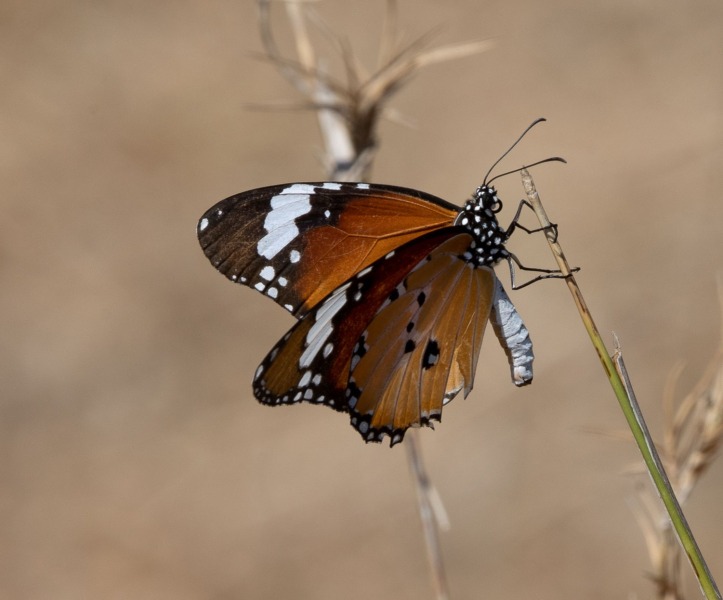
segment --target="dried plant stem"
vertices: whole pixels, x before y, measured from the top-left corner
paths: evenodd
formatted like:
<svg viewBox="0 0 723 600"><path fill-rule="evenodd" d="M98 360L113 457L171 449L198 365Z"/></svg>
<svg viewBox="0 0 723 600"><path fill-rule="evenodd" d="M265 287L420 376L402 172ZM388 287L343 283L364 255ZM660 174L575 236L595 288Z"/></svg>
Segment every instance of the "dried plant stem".
<svg viewBox="0 0 723 600"><path fill-rule="evenodd" d="M449 595L438 532L441 518L446 520L446 515L440 511L441 505L435 489L426 471L418 444L417 431L413 430L408 433L404 444L407 450L408 461L413 477L417 493L419 513L424 533L435 593L438 600L447 600Z"/></svg>
<svg viewBox="0 0 723 600"><path fill-rule="evenodd" d="M522 180L528 199L541 225L545 230L549 245L570 290L583 322L620 404L622 410L639 448L655 486L666 509L679 540L685 551L705 596L709 600L721 600L720 593L688 525L665 472L634 396L619 352L616 352L616 363L610 356L597 329L549 220L545 212L531 176L527 170L522 169ZM620 364L620 373L615 365Z"/></svg>
<svg viewBox="0 0 723 600"><path fill-rule="evenodd" d="M723 442L723 343L712 358L706 371L699 381L680 403L677 411L673 415L673 387L683 367L680 367L674 372L670 382L666 402L668 416L664 441L664 455L670 459L671 479L682 503L687 499L694 487L713 461L719 448ZM723 307L723 284L718 292Z"/></svg>

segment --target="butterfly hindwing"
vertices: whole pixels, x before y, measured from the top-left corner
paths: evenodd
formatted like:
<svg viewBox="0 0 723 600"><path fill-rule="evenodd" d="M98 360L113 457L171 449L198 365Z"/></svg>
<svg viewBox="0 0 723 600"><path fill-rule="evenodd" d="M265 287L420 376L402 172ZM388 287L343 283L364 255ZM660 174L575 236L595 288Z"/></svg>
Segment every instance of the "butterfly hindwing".
<svg viewBox="0 0 723 600"><path fill-rule="evenodd" d="M297 183L260 188L235 195L220 202L205 213L200 220L197 229L200 244L212 264L230 279L253 288L266 295L300 318L347 280L393 250L426 233L452 225L459 212L459 208L431 195L405 188L359 183L328 183Z"/></svg>
<svg viewBox="0 0 723 600"><path fill-rule="evenodd" d="M380 441L384 435L390 435L392 445L402 440L405 430L413 426L428 425L441 418L442 406L463 389L466 396L471 389L482 339L495 291L496 277L490 268L475 266L464 257L472 239L467 234L453 237L435 249L402 280L382 305L361 335L360 350L353 357L348 393L352 424L367 441Z"/></svg>
<svg viewBox="0 0 723 600"><path fill-rule="evenodd" d="M470 236L461 232L460 228L454 227L424 235L387 254L342 284L307 313L273 349L259 367L254 378L254 394L263 403L273 405L301 402L322 403L341 411L349 411L349 375L354 357L362 354L361 336L382 306L388 302L398 284L417 266L448 240L463 237L469 244ZM402 332L389 331L391 337Z"/></svg>

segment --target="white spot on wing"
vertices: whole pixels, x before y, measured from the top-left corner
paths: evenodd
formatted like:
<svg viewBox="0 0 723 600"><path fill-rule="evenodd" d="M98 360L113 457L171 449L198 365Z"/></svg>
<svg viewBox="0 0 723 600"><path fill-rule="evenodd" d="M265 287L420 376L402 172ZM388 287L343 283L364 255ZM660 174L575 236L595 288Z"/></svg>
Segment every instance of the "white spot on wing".
<svg viewBox="0 0 723 600"><path fill-rule="evenodd" d="M305 371L298 384L298 388L303 388L307 386L311 380L312 375L310 370L306 370L308 371Z"/></svg>
<svg viewBox="0 0 723 600"><path fill-rule="evenodd" d="M257 282L254 287L258 290L258 291L263 292L265 288L265 284L261 282Z"/></svg>
<svg viewBox="0 0 723 600"><path fill-rule="evenodd" d="M358 183L356 187L359 189L369 189L369 187L370 187L368 183Z"/></svg>
<svg viewBox="0 0 723 600"><path fill-rule="evenodd" d="M272 298L274 298L274 299L278 297L278 289L274 287L270 287L267 291L267 295Z"/></svg>
<svg viewBox="0 0 723 600"><path fill-rule="evenodd" d="M260 275L261 278L266 280L267 281L271 281L274 277L275 275L275 271L273 267L269 265L267 265L261 270Z"/></svg>
<svg viewBox="0 0 723 600"><path fill-rule="evenodd" d="M323 189L333 190L337 190L341 189L341 183L333 182L325 182L322 186Z"/></svg>
<svg viewBox="0 0 723 600"><path fill-rule="evenodd" d="M316 187L313 185L302 183L295 183L284 189L280 194L314 194Z"/></svg>
<svg viewBox="0 0 723 600"><path fill-rule="evenodd" d="M300 258L300 253L296 250L295 249L290 252L290 262L295 263L299 262Z"/></svg>
<svg viewBox="0 0 723 600"><path fill-rule="evenodd" d="M279 277L278 279L278 283L281 287L285 287L287 285L288 281L285 277Z"/></svg>

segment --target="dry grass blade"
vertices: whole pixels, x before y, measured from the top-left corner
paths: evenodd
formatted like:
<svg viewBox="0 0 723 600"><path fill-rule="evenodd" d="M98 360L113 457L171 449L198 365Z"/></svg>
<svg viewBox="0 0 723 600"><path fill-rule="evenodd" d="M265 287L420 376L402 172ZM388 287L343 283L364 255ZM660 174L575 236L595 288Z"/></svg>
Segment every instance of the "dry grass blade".
<svg viewBox="0 0 723 600"><path fill-rule="evenodd" d="M419 68L442 62L464 58L480 53L484 52L492 48L496 43L491 40L481 40L448 45L435 48L422 52L416 57L416 65Z"/></svg>
<svg viewBox="0 0 723 600"><path fill-rule="evenodd" d="M382 30L380 40L380 46L378 56L378 67L385 63L391 56L397 43L398 19L397 3L396 0L387 0L386 5L386 9L382 23Z"/></svg>
<svg viewBox="0 0 723 600"><path fill-rule="evenodd" d="M265 51L265 57L273 62L277 67L280 73L295 87L304 94L306 90L306 86L304 80L299 76L303 69L300 65L292 63L283 57L276 43L271 26L271 18L270 16L271 4L270 0L258 0L259 14L259 21L261 41Z"/></svg>
<svg viewBox="0 0 723 600"><path fill-rule="evenodd" d="M287 15L290 23L295 34L294 38L296 46L296 51L299 58L299 62L302 66L309 73L316 63L314 49L306 27L305 20L301 5L297 2L286 2Z"/></svg>
<svg viewBox="0 0 723 600"><path fill-rule="evenodd" d="M690 394L691 402L695 403L693 422L694 433L690 437L697 442L688 449L682 457L678 486L679 493L684 499L691 492L696 482L708 468L715 458L723 437L723 350L719 350L706 373L696 387Z"/></svg>
<svg viewBox="0 0 723 600"><path fill-rule="evenodd" d="M495 44L491 41L480 41L455 44L428 49L423 49L431 37L431 31L403 49L384 66L377 71L364 85L364 96L367 103L372 104L378 104L383 102L405 81L419 70L430 65L471 56L488 50Z"/></svg>

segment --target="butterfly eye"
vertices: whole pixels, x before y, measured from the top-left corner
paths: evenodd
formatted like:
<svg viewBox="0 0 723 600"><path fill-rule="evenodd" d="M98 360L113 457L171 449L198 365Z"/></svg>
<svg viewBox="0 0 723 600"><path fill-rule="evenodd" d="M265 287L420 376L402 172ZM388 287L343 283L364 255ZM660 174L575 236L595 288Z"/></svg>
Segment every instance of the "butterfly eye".
<svg viewBox="0 0 723 600"><path fill-rule="evenodd" d="M500 212L503 206L501 201L497 196L495 188L491 186L483 185L477 189L474 199L475 203L484 209L489 211L494 214L496 214Z"/></svg>
<svg viewBox="0 0 723 600"><path fill-rule="evenodd" d="M483 201L486 206L492 213L496 214L500 212L503 206L501 201L497 195L495 187L491 187L486 188L486 195Z"/></svg>

